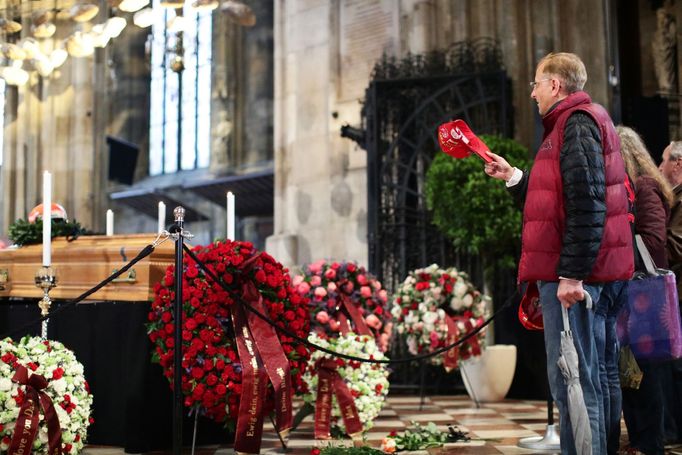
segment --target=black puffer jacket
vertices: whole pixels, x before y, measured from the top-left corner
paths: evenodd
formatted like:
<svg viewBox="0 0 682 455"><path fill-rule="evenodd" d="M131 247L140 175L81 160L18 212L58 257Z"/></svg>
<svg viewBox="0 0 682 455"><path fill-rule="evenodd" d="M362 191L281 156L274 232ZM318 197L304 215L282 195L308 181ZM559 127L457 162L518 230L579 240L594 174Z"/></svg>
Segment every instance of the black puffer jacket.
<svg viewBox="0 0 682 455"><path fill-rule="evenodd" d="M562 176L564 204L566 216L562 250L557 272L560 277L582 279L590 275L599 251L606 217L605 170L600 133L597 125L589 115L577 111L569 117L564 130L564 139L560 154L560 167ZM519 206L523 207L527 190L529 173L524 171L521 181L508 189Z"/></svg>

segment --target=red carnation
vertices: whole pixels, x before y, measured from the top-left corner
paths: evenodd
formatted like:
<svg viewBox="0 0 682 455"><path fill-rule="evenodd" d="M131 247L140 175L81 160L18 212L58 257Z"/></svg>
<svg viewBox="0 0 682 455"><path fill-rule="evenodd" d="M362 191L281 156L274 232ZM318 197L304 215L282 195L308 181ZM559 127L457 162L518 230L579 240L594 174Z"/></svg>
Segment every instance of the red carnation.
<svg viewBox="0 0 682 455"><path fill-rule="evenodd" d="M63 368L59 367L58 367L54 369L52 373L52 379L54 380L58 380L62 378L64 374L64 372Z"/></svg>

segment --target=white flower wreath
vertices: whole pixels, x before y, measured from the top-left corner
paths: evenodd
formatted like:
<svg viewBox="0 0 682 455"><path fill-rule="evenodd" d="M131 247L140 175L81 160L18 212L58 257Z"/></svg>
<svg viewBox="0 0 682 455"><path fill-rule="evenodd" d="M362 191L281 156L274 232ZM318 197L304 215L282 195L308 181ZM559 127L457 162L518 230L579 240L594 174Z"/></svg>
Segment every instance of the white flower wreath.
<svg viewBox="0 0 682 455"><path fill-rule="evenodd" d="M318 377L315 371L315 364L320 359L336 359L338 367L337 372L345 382L354 398L355 403L360 419L363 423L363 430L367 431L373 426L373 422L383 407L388 393L389 385L388 377L389 372L385 364L371 363L339 359L320 351L314 351L312 355L303 378L307 384L310 392L304 396L304 401L314 406L317 395ZM310 342L333 351L361 358L372 358L376 360L387 359L378 348L374 339L368 336L361 336L350 333L335 339L324 339L313 333L307 338ZM337 401L334 396L332 410L333 424L345 434L345 427Z"/></svg>
<svg viewBox="0 0 682 455"><path fill-rule="evenodd" d="M17 363L26 367L29 373L43 376L48 382L47 388L43 390L52 401L56 411L61 430L62 452L66 454L75 454L82 451L87 433L87 429L91 422L90 415L92 396L84 376L83 366L78 361L73 353L60 342L26 336L16 343L10 339L0 340L0 453L6 453L9 447L20 408L20 404L26 388L12 381ZM33 454L48 454L48 436L47 425L41 411L39 427L32 449Z"/></svg>
<svg viewBox="0 0 682 455"><path fill-rule="evenodd" d="M489 315L490 297L482 294L471 283L467 274L459 271L455 268L442 269L435 263L428 267L411 271L395 293L391 312L394 318L396 329L399 335L404 336L409 352L414 355L435 351L447 344L448 334L446 315L459 317L456 323L461 335L468 332L465 321L470 323L469 329L482 323ZM472 355L469 343L463 343L459 349L459 358L467 358ZM475 336L482 350L485 339L485 328ZM438 365L443 364L443 355L432 357L432 363Z"/></svg>

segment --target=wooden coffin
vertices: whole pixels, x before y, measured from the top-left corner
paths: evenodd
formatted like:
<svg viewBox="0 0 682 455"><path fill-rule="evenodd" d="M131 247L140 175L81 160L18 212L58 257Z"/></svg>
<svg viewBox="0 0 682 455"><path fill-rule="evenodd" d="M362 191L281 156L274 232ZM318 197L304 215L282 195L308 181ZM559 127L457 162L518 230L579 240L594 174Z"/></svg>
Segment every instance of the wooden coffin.
<svg viewBox="0 0 682 455"><path fill-rule="evenodd" d="M154 241L156 234L134 234L130 235L98 236L84 236L68 243L65 238L52 239L52 267L56 270L57 286L50 291L50 296L54 299L73 299L95 286L136 257L143 248ZM154 250L152 254L141 260L119 278L90 296L87 300L128 301L148 301L153 298L153 285L161 280L168 265L174 264L175 252L175 243L169 239ZM39 298L44 294L35 286L35 273L42 265L42 243L13 249L0 250L0 298L9 297Z"/></svg>

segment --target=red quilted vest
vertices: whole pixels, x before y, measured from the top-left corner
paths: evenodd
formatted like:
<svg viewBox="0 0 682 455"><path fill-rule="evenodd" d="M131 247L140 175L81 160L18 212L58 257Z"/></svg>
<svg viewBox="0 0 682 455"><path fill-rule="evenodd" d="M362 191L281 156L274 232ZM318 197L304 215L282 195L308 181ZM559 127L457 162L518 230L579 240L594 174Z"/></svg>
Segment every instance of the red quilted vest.
<svg viewBox="0 0 682 455"><path fill-rule="evenodd" d="M594 119L600 130L605 165L607 214L603 237L596 261L591 273L585 282L601 282L630 279L634 271L631 231L628 220L628 203L625 185L625 170L620 151L620 143L611 119L603 107L593 103L586 92L576 92L564 99L548 114L543 118L544 138L535 159L529 176L528 189L523 215L522 252L519 267L519 281L558 281L557 268L562 248L565 223L565 214L563 198L563 186L559 161L563 140L565 124L571 114L577 111L585 112Z"/></svg>

